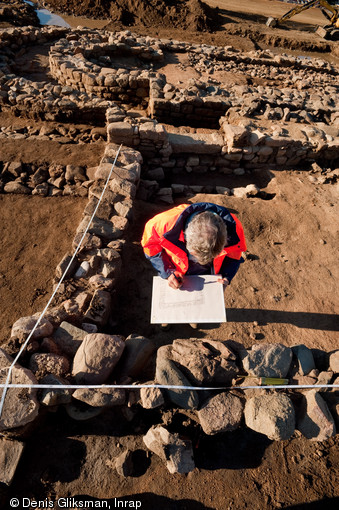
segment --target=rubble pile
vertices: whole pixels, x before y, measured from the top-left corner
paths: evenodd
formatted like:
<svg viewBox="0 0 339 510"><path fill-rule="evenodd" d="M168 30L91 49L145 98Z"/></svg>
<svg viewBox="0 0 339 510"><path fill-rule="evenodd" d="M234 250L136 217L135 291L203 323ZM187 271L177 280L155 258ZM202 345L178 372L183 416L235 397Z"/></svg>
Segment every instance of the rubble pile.
<svg viewBox="0 0 339 510"><path fill-rule="evenodd" d="M247 427L274 440L284 440L300 435L315 441L323 441L335 435L338 424L338 389L316 385L339 384L339 350L328 353L300 345L290 348L280 344L257 344L247 351L239 342L194 339L176 340L171 344L157 349L152 341L142 336L132 335L127 338L98 332L104 323L103 317L60 306L47 313L32 336L22 365L16 364L12 372L12 382L24 384L45 384L53 387L39 390L35 388L26 390L24 398L19 397L20 390L9 387L0 423L1 432L6 436L17 439L24 436L45 407L54 412L58 406L64 406L71 419L82 420L96 416L114 405L134 414L159 408L163 413L156 415L165 420L151 426L144 438L145 446L164 460L170 472L186 473L194 469L193 442L187 437L183 438L168 425L167 410L172 409L176 413L184 412L207 435L227 433L242 427ZM12 326L12 341L20 343L26 339L38 317L23 317ZM1 348L0 357L2 383L13 359ZM292 389L265 389L261 385L294 384ZM88 384L88 388L57 388L57 385ZM145 381L143 375L152 369L154 379ZM301 387L307 383L314 389L308 390ZM91 385L105 385L101 388L91 389ZM128 389L119 386L133 385Z"/></svg>

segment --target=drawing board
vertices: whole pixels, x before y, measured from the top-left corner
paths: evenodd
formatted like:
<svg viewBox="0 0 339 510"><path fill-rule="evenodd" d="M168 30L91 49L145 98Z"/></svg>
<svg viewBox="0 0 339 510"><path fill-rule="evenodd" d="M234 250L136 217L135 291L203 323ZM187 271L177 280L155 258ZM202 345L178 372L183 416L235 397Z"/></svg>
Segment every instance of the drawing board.
<svg viewBox="0 0 339 510"><path fill-rule="evenodd" d="M225 309L223 285L216 281L222 276L218 275L195 275L193 276L185 276L183 286L179 289L172 289L168 284L167 280L155 275L153 279L152 304L151 311L151 323L155 324L160 323L165 323L169 324L178 323L213 323L226 322L226 313Z"/></svg>

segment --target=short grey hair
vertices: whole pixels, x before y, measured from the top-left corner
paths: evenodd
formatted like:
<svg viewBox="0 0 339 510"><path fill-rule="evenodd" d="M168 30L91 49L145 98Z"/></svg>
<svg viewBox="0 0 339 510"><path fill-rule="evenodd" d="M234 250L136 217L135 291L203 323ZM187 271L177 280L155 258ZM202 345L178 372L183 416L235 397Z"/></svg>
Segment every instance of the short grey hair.
<svg viewBox="0 0 339 510"><path fill-rule="evenodd" d="M227 229L224 222L220 216L210 211L206 211L198 214L189 222L185 230L186 247L189 253L194 252L199 263L203 265L207 264L213 260L216 256L220 254L226 243L227 237Z"/></svg>

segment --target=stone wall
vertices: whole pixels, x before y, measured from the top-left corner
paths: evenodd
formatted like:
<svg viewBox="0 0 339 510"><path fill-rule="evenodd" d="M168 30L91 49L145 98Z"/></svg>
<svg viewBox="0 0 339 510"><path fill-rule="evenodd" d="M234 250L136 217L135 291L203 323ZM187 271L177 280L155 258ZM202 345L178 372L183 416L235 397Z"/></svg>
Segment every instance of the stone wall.
<svg viewBox="0 0 339 510"><path fill-rule="evenodd" d="M70 37L59 40L50 50L50 67L52 75L62 84L70 86L89 95L126 103L148 106L150 76L155 75L146 70L140 70L136 67L132 69L125 69L113 63L124 57L138 58L145 62L162 60L163 56L160 48L150 46L127 35L123 32L117 35L109 35L103 31L101 34L83 31Z"/></svg>
<svg viewBox="0 0 339 510"><path fill-rule="evenodd" d="M335 85L336 68L323 61L278 56L269 51L241 54L232 48L221 48L204 45L196 45L136 36L127 31L113 34L103 31L84 29L70 30L63 28L44 28L40 30L30 27L0 32L0 45L4 55L0 63L0 104L17 109L18 113L34 116L48 120L62 120L85 121L103 125L105 112L114 102L145 107L151 119L170 124L219 129L219 124L244 125L251 131L264 130L266 138L280 136L285 140L267 142L279 148L270 154L256 154L261 151L260 142L243 146L242 166L249 168L251 164L260 164L264 158L270 163L291 165L301 160L312 158L332 161L336 152L339 127L338 91ZM162 61L165 52L187 52L192 64L200 57L199 64L207 69L223 70L226 64L241 73L241 66L253 66L262 73L264 69L279 70L279 79L285 83L280 88L259 86L236 86L229 90L216 82L207 84L193 79L189 85L183 88L167 83L165 75L151 71L153 64ZM50 72L60 85L47 82L33 82L13 75L11 67L16 57L26 51L27 44L42 43L55 40L50 50ZM294 150L294 126L300 126ZM300 80L290 80L300 71ZM281 126L281 133L277 133L276 120ZM214 161L208 166L223 166ZM316 85L318 90L309 90ZM311 82L307 72L313 76Z"/></svg>
<svg viewBox="0 0 339 510"><path fill-rule="evenodd" d="M174 133L167 133L166 129L154 119L152 123L146 119L139 121L121 113L119 120L107 110L108 126L108 141L118 143L123 143L132 147L138 148L144 157L147 164L147 171L150 177L155 173L160 176L184 170L188 172L203 173L214 171L226 174L236 173L240 175L247 170L253 170L268 167L292 167L302 163L307 164L317 161L334 166L338 164L339 144L339 137L334 138L326 134L326 127L321 128L307 127L300 129L293 125L293 132L289 132L288 128L280 128L275 125L273 130L253 124L245 125L232 125L223 116L220 120L221 128L219 132L207 134L193 133L188 134Z"/></svg>

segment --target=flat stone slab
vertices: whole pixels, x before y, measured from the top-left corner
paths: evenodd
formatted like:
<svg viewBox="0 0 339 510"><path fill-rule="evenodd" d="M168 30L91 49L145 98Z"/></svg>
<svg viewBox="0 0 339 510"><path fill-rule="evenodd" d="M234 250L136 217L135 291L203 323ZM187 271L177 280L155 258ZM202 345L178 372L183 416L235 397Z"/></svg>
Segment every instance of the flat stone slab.
<svg viewBox="0 0 339 510"><path fill-rule="evenodd" d="M123 405L125 401L125 389L116 388L118 389L110 388L95 389L86 388L82 389L78 388L73 394L73 398L80 401L84 402L89 405L93 407L110 407L118 405Z"/></svg>
<svg viewBox="0 0 339 510"><path fill-rule="evenodd" d="M305 398L298 422L297 427L304 436L308 439L316 441L324 441L336 434L336 428L334 420L325 401L317 391L318 390L311 390L306 392L305 393Z"/></svg>
<svg viewBox="0 0 339 510"><path fill-rule="evenodd" d="M216 133L212 134L180 134L168 133L169 142L172 147L173 153L183 153L206 154L215 154L221 152L221 148L225 145L223 137L219 134Z"/></svg>
<svg viewBox="0 0 339 510"><path fill-rule="evenodd" d="M24 443L17 441L12 441L2 438L0 441L0 482L5 484L10 485L14 476L17 467L24 449Z"/></svg>
<svg viewBox="0 0 339 510"><path fill-rule="evenodd" d="M176 365L171 359L171 346L162 346L157 350L156 369L156 383L164 385L185 386L191 386L190 382L182 373ZM199 401L198 393L194 390L166 389L164 391L166 398L179 407L186 409L194 409L198 407Z"/></svg>
<svg viewBox="0 0 339 510"><path fill-rule="evenodd" d="M60 348L64 352L69 355L74 356L76 352L80 346L83 340L87 334L87 332L65 321L60 324L60 325L55 332L53 337L55 342Z"/></svg>

